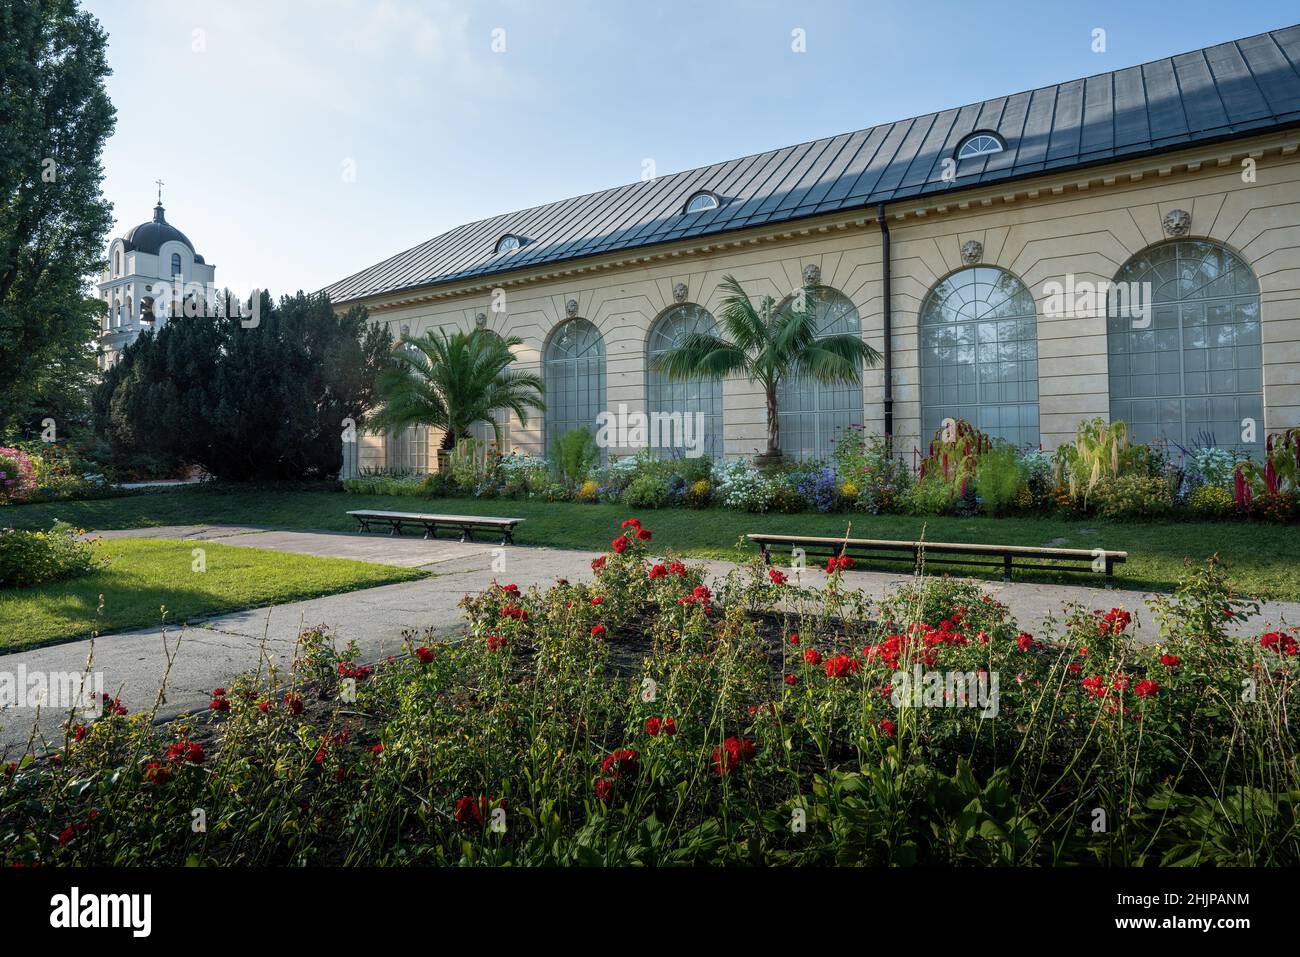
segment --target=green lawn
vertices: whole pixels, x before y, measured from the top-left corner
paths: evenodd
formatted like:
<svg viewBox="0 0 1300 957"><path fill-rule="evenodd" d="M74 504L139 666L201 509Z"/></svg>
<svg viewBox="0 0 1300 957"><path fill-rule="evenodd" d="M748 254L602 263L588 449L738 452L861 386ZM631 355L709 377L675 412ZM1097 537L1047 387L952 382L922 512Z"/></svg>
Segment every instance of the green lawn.
<svg viewBox="0 0 1300 957"><path fill-rule="evenodd" d="M638 515L655 533L655 544L696 557L737 558L736 541L747 532L796 532L808 534L843 534L850 522L854 536L913 540L924 532L927 540L1102 548L1129 551L1130 561L1117 569L1118 586L1165 591L1173 587L1187 557L1198 560L1218 552L1240 590L1260 598L1300 600L1300 528L1263 524L1174 522L1143 524L1108 523L1097 519L1070 521L1046 518L973 518L803 514L754 515L719 509L698 510L672 509ZM605 549L629 510L622 505L588 505L460 498L437 500L296 490L184 489L103 500L9 507L0 512L0 523L20 527L45 527L56 517L90 529L207 523L245 524L275 528L354 530L356 524L344 513L355 508L420 509L455 513L509 515L526 518L515 534L519 544L593 549ZM1028 575L1037 580L1093 584L1098 577L1034 572Z"/></svg>
<svg viewBox="0 0 1300 957"><path fill-rule="evenodd" d="M88 637L92 630L104 632L159 625L165 606L167 623L182 623L195 617L297 600L423 577L420 571L356 561L308 556L208 543L146 538L96 542L97 554L109 564L91 575L41 587L0 591L0 653L60 641ZM194 571L193 548L203 547L206 571ZM102 594L104 611L95 615ZM6 510L6 518L17 510Z"/></svg>

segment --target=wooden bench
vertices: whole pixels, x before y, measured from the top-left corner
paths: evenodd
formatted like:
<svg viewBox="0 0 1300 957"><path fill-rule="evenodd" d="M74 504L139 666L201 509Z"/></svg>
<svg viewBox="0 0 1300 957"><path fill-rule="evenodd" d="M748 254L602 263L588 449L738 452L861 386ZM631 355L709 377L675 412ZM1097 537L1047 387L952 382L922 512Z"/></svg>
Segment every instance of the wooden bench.
<svg viewBox="0 0 1300 957"><path fill-rule="evenodd" d="M1069 548L855 539L791 535L749 534L748 538L758 546L766 563L771 564L772 547L800 548L808 555L832 557L846 555L884 561L907 561L915 570L924 565L955 565L1002 568L1004 581L1010 581L1014 567L1105 573L1105 587L1112 588L1114 565L1127 561L1127 552ZM1030 564L1032 560L1065 563L1049 566Z"/></svg>
<svg viewBox="0 0 1300 957"><path fill-rule="evenodd" d="M461 530L460 542L472 542L474 530L501 532L500 545L513 544L513 529L525 519L484 516L470 516L373 510L352 510L347 513L357 519L361 532L369 532L372 525L386 527L390 534L400 534L403 527L408 526L422 527L425 531L424 539L434 539L440 526Z"/></svg>

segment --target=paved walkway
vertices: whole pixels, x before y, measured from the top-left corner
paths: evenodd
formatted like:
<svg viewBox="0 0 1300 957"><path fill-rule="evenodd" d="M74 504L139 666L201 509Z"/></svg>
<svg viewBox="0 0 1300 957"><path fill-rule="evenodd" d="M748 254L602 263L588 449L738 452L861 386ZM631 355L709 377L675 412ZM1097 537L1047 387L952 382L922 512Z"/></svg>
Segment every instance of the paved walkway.
<svg viewBox="0 0 1300 957"><path fill-rule="evenodd" d="M163 717L206 707L212 688L226 684L237 674L257 668L262 648L271 660L282 665L289 663L301 626L329 624L342 642L356 640L362 660L374 660L400 651L404 631L432 628L440 635L451 635L462 626L458 603L466 593L481 591L494 581L544 586L560 578L590 580L592 552L514 546L505 548L440 540L324 532L287 532L235 526L178 526L98 533L106 538L167 537L424 568L434 574L426 579L218 616L166 632L169 645L178 642ZM164 633L156 628L100 636L95 647L95 670L103 673L105 691L118 695L133 713L151 707L165 671ZM1021 626L1033 632L1072 600L1091 608L1124 607L1134 612L1139 636L1153 636L1147 594L1091 587L987 582L986 590L1007 604ZM25 664L27 671L78 672L85 667L90 642L79 641L0 656L0 674ZM25 745L35 720L32 710L0 711L0 755ZM849 572L847 582L878 598L908 579L896 573ZM1241 632L1259 634L1264 623L1300 622L1300 603L1265 604L1259 617ZM41 715L40 732L52 740L60 739L61 714ZM734 566L724 562L709 562L710 574L721 576ZM821 571L805 572L811 582L820 583L825 577Z"/></svg>

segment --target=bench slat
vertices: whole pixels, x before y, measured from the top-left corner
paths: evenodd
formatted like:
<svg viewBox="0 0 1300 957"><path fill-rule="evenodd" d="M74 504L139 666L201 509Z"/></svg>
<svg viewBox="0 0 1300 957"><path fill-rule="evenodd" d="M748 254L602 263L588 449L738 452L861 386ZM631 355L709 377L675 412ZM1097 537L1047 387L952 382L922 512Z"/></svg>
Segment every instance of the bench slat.
<svg viewBox="0 0 1300 957"><path fill-rule="evenodd" d="M920 548L927 550L945 550L975 554L1011 554L1026 557L1045 557L1057 555L1063 557L1092 558L1100 555L1122 561L1127 557L1127 552L1102 550L1009 545L1005 546L970 543L914 542L894 540L850 539L830 537L762 534L748 534L747 538L757 543L784 544L811 544L837 546L845 545L872 548L893 548L909 550Z"/></svg>
<svg viewBox="0 0 1300 957"><path fill-rule="evenodd" d="M399 519L419 522L430 521L450 524L461 523L484 524L516 524L524 522L524 518L485 516L467 516L427 513L372 510L351 510L346 513L355 517L364 517L382 519Z"/></svg>

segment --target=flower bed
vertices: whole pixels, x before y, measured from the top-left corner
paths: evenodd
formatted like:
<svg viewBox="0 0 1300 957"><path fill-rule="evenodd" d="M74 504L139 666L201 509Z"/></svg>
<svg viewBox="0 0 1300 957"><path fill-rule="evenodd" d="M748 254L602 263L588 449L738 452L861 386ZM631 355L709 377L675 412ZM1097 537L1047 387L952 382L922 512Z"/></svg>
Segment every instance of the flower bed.
<svg viewBox="0 0 1300 957"><path fill-rule="evenodd" d="M67 744L56 756L0 768L0 858L7 864L852 864L1300 864L1296 747L1287 716L1297 703L1297 635L1274 631L1252 641L1229 638L1224 625L1253 613L1214 564L1191 570L1176 594L1159 604L1160 643L1135 646L1127 612L1067 608L1057 631L1031 636L975 584L947 579L917 581L878 603L847 586L840 568L818 589L757 563L710 585L699 568L674 559L639 521L630 518L593 565L594 581L527 590L503 583L465 599L466 631L452 643L409 633L409 655L369 666L320 627L303 634L292 670L245 677L214 691L208 712L159 727L113 703L93 724L70 724Z"/></svg>
<svg viewBox="0 0 1300 957"><path fill-rule="evenodd" d="M644 452L595 467L595 448L563 465L523 453L502 454L479 442L462 443L447 472L423 477L371 475L343 482L345 490L358 493L531 499L621 504L639 510L678 506L697 508L713 505L752 513L818 511L972 516L1053 515L1064 517L1096 516L1113 521L1147 521L1175 515L1201 520L1245 519L1288 523L1300 518L1300 429L1269 437L1263 462L1255 462L1243 453L1208 445L1181 451L1176 463L1164 446L1130 443L1124 423L1081 422L1075 440L1050 454L997 442L959 419L937 433L912 471L883 438L852 429L842 432L830 462L793 462L760 470L746 459L662 459Z"/></svg>

